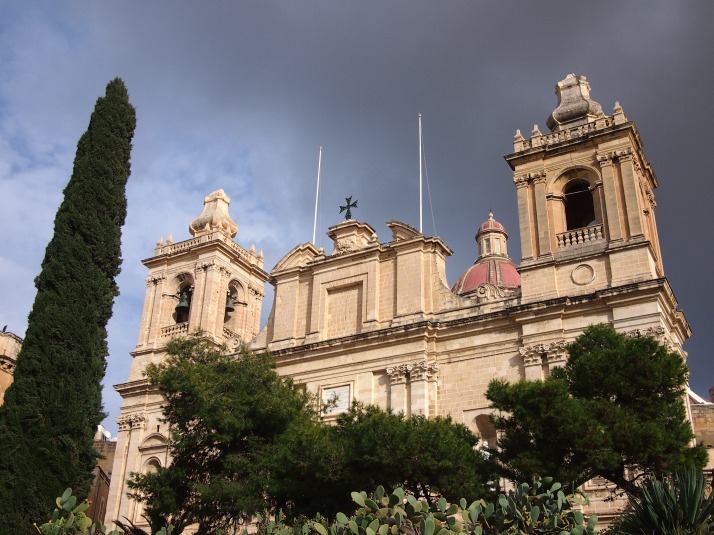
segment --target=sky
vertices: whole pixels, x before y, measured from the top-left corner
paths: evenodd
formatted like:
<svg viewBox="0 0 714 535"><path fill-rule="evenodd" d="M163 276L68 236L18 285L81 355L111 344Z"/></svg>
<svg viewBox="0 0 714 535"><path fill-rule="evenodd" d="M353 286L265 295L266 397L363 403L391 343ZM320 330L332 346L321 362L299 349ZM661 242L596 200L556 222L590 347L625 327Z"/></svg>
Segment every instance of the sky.
<svg viewBox="0 0 714 535"><path fill-rule="evenodd" d="M316 245L328 248L327 228L341 221L338 209L348 195L359 201L352 217L372 224L383 243L392 238L384 222L394 219L419 226L418 114L423 116L425 168L423 231L442 238L455 252L446 265L450 285L477 257L474 234L491 209L508 230L511 258L520 262L515 186L503 156L512 152L516 128L528 136L535 123L546 133L545 120L557 104L553 86L570 72L588 76L592 96L609 116L617 100L637 126L659 181L656 215L666 274L694 333L686 348L693 390L706 398L713 381L714 327L711 317L713 249L709 219L714 197L709 131L714 125L713 83L714 79L714 4L711 0L574 2L373 0L229 1L0 1L0 229L0 325L23 337L35 294L34 284L72 166L76 145L109 79L123 77L138 113L128 188L128 216L123 230L121 288L107 332L110 352L104 386L105 426L115 434L121 399L112 386L126 381L140 321L147 272L140 260L150 257L158 238L188 239L188 223L201 213L204 196L221 187L231 198L230 212L239 227L236 242L263 251L268 272L295 245L312 240L319 146L323 148ZM264 321L273 299L270 291L264 300Z"/></svg>

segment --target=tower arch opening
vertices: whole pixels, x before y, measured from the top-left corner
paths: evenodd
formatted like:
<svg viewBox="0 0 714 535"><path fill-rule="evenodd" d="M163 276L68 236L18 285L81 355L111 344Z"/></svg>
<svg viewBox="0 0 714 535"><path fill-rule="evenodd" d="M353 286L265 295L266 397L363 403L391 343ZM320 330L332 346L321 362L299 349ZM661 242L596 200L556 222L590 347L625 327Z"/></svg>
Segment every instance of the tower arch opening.
<svg viewBox="0 0 714 535"><path fill-rule="evenodd" d="M564 205L566 224L566 230L570 231L581 228L592 226L598 223L595 212L595 205L589 182L581 177L568 181L563 190Z"/></svg>
<svg viewBox="0 0 714 535"><path fill-rule="evenodd" d="M238 335L242 338L245 328L247 304L245 287L240 282L234 279L229 282L227 293L223 319L224 333L229 336L234 336Z"/></svg>

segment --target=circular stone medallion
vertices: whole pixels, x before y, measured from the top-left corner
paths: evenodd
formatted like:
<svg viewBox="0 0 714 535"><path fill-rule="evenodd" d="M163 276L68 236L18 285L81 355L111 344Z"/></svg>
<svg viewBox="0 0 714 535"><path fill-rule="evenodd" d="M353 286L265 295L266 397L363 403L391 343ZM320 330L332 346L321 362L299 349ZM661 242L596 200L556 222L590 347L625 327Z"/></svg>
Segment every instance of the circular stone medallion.
<svg viewBox="0 0 714 535"><path fill-rule="evenodd" d="M580 264L573 269L571 276L571 278L575 284L583 286L589 284L594 280L595 276L595 272L592 266L588 264Z"/></svg>

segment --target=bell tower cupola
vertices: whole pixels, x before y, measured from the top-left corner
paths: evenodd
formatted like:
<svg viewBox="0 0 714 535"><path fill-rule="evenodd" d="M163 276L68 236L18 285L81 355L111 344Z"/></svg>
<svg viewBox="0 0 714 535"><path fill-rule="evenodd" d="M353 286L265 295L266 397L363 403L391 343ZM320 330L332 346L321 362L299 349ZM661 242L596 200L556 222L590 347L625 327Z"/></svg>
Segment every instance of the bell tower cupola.
<svg viewBox="0 0 714 535"><path fill-rule="evenodd" d="M559 103L546 122L551 133L542 133L536 124L529 139L517 131L514 140L514 152L504 157L513 171L513 180L517 190L522 259L520 266L523 301L554 298L660 278L664 276L656 225L654 191L658 184L655 174L644 153L642 141L634 123L627 119L620 104L616 103L611 116L604 115L601 105L590 97L590 85L585 77L569 74L554 87Z"/></svg>
<svg viewBox="0 0 714 535"><path fill-rule="evenodd" d="M222 189L205 196L203 212L189 224L190 239L174 243L170 236L166 243L161 238L156 245L153 257L142 261L148 267L147 288L138 343L133 354L135 363L132 369L132 377L140 377L146 362L155 360L171 337L182 336L200 329L218 343L227 343L232 347L251 340L258 334L264 286L269 276L263 270L264 261L262 251L256 254L254 245L247 250L233 241L239 228L227 211L231 200Z"/></svg>

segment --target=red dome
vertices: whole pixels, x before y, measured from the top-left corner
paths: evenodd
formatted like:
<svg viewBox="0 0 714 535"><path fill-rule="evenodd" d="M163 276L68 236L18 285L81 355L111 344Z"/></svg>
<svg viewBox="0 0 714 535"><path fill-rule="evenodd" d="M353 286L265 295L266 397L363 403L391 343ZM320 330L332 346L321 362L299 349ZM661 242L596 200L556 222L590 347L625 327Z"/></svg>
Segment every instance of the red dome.
<svg viewBox="0 0 714 535"><path fill-rule="evenodd" d="M477 232L476 237L478 240L478 237L481 233L489 231L499 231L508 236L504 226L499 222L493 219L493 212L489 212L489 217L479 228Z"/></svg>
<svg viewBox="0 0 714 535"><path fill-rule="evenodd" d="M462 274L452 288L452 292L461 296L467 296L478 289L482 284L489 283L497 287L504 289L515 289L520 287L521 283L521 279L516 266L509 258L496 256L481 259Z"/></svg>

